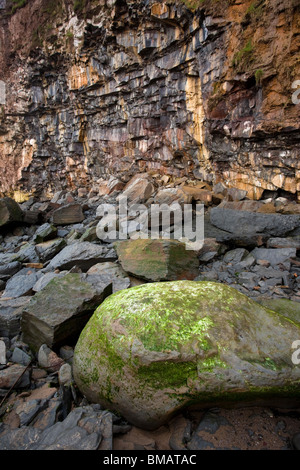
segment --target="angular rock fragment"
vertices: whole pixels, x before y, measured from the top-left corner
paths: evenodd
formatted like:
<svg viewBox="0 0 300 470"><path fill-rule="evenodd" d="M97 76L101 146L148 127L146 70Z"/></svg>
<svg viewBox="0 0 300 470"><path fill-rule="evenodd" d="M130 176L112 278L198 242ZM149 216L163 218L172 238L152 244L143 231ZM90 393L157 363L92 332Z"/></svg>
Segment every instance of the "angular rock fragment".
<svg viewBox="0 0 300 470"><path fill-rule="evenodd" d="M66 245L67 244L65 240L61 238L55 238L57 239L50 240L36 245L35 249L41 262L44 263L50 260L58 254Z"/></svg>
<svg viewBox="0 0 300 470"><path fill-rule="evenodd" d="M154 187L152 183L147 180L148 175L143 174L141 175L137 175L129 181L125 187L124 191L122 193L117 199L126 197L130 203L142 203L147 201L152 195L154 191Z"/></svg>
<svg viewBox="0 0 300 470"><path fill-rule="evenodd" d="M113 283L113 293L130 287L130 280L127 274L118 264L111 262L97 264L89 269L85 278L87 282L94 284L94 283L107 281Z"/></svg>
<svg viewBox="0 0 300 470"><path fill-rule="evenodd" d="M25 371L26 367L21 365L15 364L3 370L0 370L0 389L9 389L14 386L15 389L28 387L30 384L30 372L28 369Z"/></svg>
<svg viewBox="0 0 300 470"><path fill-rule="evenodd" d="M30 295L32 292L33 287L41 276L42 274L34 269L28 268L24 268L15 275L7 282L5 290L3 294L3 298L15 298Z"/></svg>
<svg viewBox="0 0 300 470"><path fill-rule="evenodd" d="M192 195L179 188L169 188L165 189L161 189L159 190L154 198L154 203L157 204L167 204L169 205L176 202L180 204L190 204L192 201Z"/></svg>
<svg viewBox="0 0 300 470"><path fill-rule="evenodd" d="M1 199L0 200L0 227L13 223L20 222L22 221L23 213L22 209L20 207L17 202L15 202L12 198L6 197Z"/></svg>
<svg viewBox="0 0 300 470"><path fill-rule="evenodd" d="M118 242L115 244L118 257L123 269L128 273L139 278L151 281L186 279L193 280L199 273L199 262L196 251L186 250L185 244L174 240L128 240L130 241Z"/></svg>
<svg viewBox="0 0 300 470"><path fill-rule="evenodd" d="M66 247L50 261L49 269L53 269L68 270L75 266L76 266L85 271L89 270L94 265L101 262L111 261L117 258L115 251L111 247L98 245L88 242L77 242Z"/></svg>
<svg viewBox="0 0 300 470"><path fill-rule="evenodd" d="M79 204L69 204L54 211L52 216L53 224L56 225L64 225L80 223L84 220L84 215L82 210L82 206Z"/></svg>
<svg viewBox="0 0 300 470"><path fill-rule="evenodd" d="M38 363L40 367L45 369L51 372L55 372L59 371L62 365L64 365L64 360L62 359L53 351L45 344L44 344L39 348L38 355Z"/></svg>
<svg viewBox="0 0 300 470"><path fill-rule="evenodd" d="M80 274L68 274L62 278L54 279L41 291L36 294L25 308L22 317L22 327L24 342L28 344L33 348L37 350L42 344L46 344L49 348L55 348L73 341L80 333L92 314L94 310L106 297L112 293L112 283L108 282L98 283L97 286L93 286L83 280Z"/></svg>
<svg viewBox="0 0 300 470"><path fill-rule="evenodd" d="M6 300L0 299L0 335L12 338L20 334L21 330L21 321L22 311L25 305L30 301L31 297L18 297L20 298Z"/></svg>
<svg viewBox="0 0 300 470"><path fill-rule="evenodd" d="M56 237L57 233L57 228L49 223L45 223L36 230L33 240L36 244L42 243L52 239Z"/></svg>
<svg viewBox="0 0 300 470"><path fill-rule="evenodd" d="M251 253L256 260L265 260L270 262L271 266L275 266L282 263L290 262L290 259L296 257L296 248L277 248L279 249L273 248L255 248Z"/></svg>

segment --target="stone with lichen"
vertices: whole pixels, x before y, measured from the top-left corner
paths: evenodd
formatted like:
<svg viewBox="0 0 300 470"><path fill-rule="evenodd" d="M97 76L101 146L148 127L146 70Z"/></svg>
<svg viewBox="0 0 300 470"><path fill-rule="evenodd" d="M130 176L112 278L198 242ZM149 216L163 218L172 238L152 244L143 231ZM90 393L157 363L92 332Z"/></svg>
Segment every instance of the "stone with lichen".
<svg viewBox="0 0 300 470"><path fill-rule="evenodd" d="M95 313L83 331L75 348L74 361L74 378L82 393L90 400L121 413L132 423L143 428L155 428L164 423L179 409L192 404L202 407L260 399L270 404L275 399L292 399L299 403L300 399L299 387L300 369L291 362L291 344L299 335L299 326L289 319L256 303L234 289L219 283L207 282L175 281L177 282L147 284L116 293L105 300Z"/></svg>

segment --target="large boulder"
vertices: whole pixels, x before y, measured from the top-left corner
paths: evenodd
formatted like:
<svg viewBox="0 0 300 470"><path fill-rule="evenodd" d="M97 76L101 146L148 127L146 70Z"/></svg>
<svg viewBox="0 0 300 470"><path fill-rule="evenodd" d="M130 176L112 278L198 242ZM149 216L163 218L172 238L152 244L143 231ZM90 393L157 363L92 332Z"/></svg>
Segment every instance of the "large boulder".
<svg viewBox="0 0 300 470"><path fill-rule="evenodd" d="M195 251L191 250L187 250L185 244L175 240L147 240L139 239L137 240L130 240L116 243L115 245L118 257L123 269L128 273L139 278L154 282L159 281L188 279L189 280L195 279L199 272L199 260Z"/></svg>
<svg viewBox="0 0 300 470"><path fill-rule="evenodd" d="M23 311L21 324L24 342L30 345L33 349L38 350L42 344L46 344L49 348L55 348L76 340L84 327L92 315L94 310L106 297L112 293L112 284L110 281L98 282L96 286L89 283L84 280L84 276L75 273L73 274L68 274L62 278L57 278L50 281L44 289L37 293L26 306Z"/></svg>
<svg viewBox="0 0 300 470"><path fill-rule="evenodd" d="M299 326L285 317L254 302L236 290L223 284L203 282L179 281L175 282L147 284L116 293L104 301L88 323L80 336L74 352L74 378L82 393L90 400L123 414L131 423L143 428L152 429L164 423L176 412L183 407L193 404L202 408L237 402L261 400L269 405L274 399L292 398L300 404L300 368L292 364L292 344L300 335Z"/></svg>

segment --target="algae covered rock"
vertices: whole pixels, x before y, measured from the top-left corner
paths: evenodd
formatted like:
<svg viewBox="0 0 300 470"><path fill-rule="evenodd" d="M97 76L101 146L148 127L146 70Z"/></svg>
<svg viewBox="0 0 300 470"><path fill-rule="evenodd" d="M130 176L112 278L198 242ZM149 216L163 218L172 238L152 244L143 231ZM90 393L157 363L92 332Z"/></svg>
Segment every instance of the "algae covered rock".
<svg viewBox="0 0 300 470"><path fill-rule="evenodd" d="M199 274L199 260L195 251L191 250L187 250L185 244L176 240L167 240L159 239L155 240L139 239L137 240L130 240L116 243L115 246L119 260L124 271L136 277L154 282L161 281L172 281L185 279L192 280L196 278Z"/></svg>
<svg viewBox="0 0 300 470"><path fill-rule="evenodd" d="M119 292L107 298L94 314L81 334L74 352L74 378L79 388L88 399L118 412L139 427L153 429L167 421L176 411L188 405L196 404L201 407L240 401L255 401L258 397L267 402L271 399L288 397L298 401L300 397L300 368L292 364L292 344L300 335L300 327L291 320L260 305L232 288L222 284L210 282L177 281L173 282L146 284Z"/></svg>

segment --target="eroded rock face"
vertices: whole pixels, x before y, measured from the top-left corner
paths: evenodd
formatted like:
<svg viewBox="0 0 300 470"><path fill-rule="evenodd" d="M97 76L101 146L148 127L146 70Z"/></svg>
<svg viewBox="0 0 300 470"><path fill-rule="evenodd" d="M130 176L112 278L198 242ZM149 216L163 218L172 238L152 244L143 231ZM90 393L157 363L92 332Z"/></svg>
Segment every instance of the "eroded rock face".
<svg viewBox="0 0 300 470"><path fill-rule="evenodd" d="M177 282L147 284L116 293L105 300L95 313L83 331L76 346L74 356L74 378L82 393L90 400L116 410L137 426L144 428L155 428L163 423L180 408L192 404L203 406L221 403L260 399L267 401L275 397L300 399L299 392L300 370L291 361L291 346L294 340L299 337L299 326L285 317L261 306L234 289L224 285L210 282L181 281Z"/></svg>
<svg viewBox="0 0 300 470"><path fill-rule="evenodd" d="M50 9L46 0L32 0L11 15L9 1L6 8L0 11L0 32L1 38L0 67L6 87L6 96L2 101L0 122L0 191L5 193L21 189L26 192L49 192L66 187L84 187L103 176L107 181L112 174L126 183L135 173L152 172L178 177L187 176L208 181L224 181L227 185L246 191L249 198L260 198L264 190L284 190L296 195L299 190L299 110L292 100L293 82L300 74L297 50L299 43L299 12L297 0L284 1L254 2L250 9L246 2L199 2L200 8L193 12L184 5L198 2L176 2L134 1L84 2L74 10L71 2L58 2Z"/></svg>

